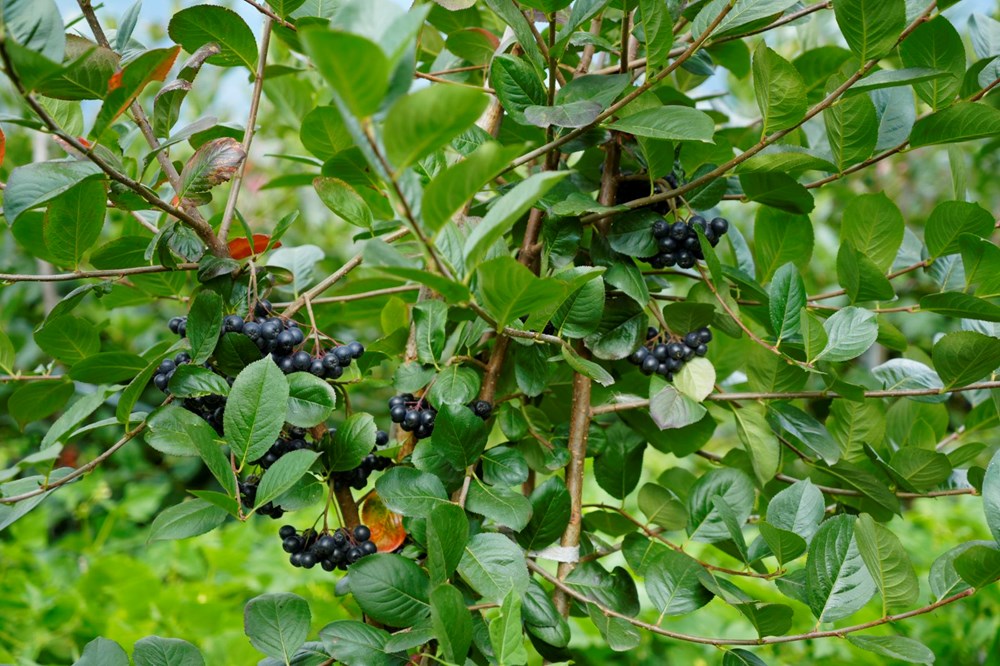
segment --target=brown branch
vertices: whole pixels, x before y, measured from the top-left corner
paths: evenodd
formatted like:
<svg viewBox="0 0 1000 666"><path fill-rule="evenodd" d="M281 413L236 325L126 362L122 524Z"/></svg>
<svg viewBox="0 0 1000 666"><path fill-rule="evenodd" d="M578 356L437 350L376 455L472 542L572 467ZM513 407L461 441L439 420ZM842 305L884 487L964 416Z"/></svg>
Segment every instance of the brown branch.
<svg viewBox="0 0 1000 666"><path fill-rule="evenodd" d="M737 166L794 131L832 105L850 88L878 63L878 59L872 59L863 64L859 70L850 76L839 86L831 92L822 100L809 109L801 120L793 126L765 137L742 153L700 177L672 189L646 197L633 200L625 204L626 210L622 211L606 211L595 213L582 217L580 221L586 224L633 209L644 207L680 196L700 187L724 175ZM936 6L936 0L909 25L905 28L896 41L897 45L907 38L919 25L925 21Z"/></svg>
<svg viewBox="0 0 1000 666"><path fill-rule="evenodd" d="M154 154L161 169L174 190L179 196L181 191L181 182L180 175L169 158L167 152L163 151L148 119L137 97L130 103L129 108L137 125ZM98 44L104 48L111 49L110 44L96 15L91 0L78 0L78 4ZM207 245L211 252L218 256L229 256L228 248L224 243L210 242L202 234L206 227L210 233L211 228L201 215L196 206L190 205L182 201L181 205L184 211L203 228L199 235ZM80 151L90 157L86 150Z"/></svg>
<svg viewBox="0 0 1000 666"><path fill-rule="evenodd" d="M576 75L587 74L596 51L596 45L593 43L589 43L584 46L576 71ZM589 29L590 36L599 36L602 24L602 17L600 14L592 20Z"/></svg>
<svg viewBox="0 0 1000 666"><path fill-rule="evenodd" d="M504 172L526 164L556 148L584 134L612 116L668 76L685 62L697 51L712 32L730 11L731 5L727 4L707 28L704 33L682 52L666 67L641 85L634 88L630 93L597 116L593 122L585 126L575 129L560 136L540 147L527 153L514 161Z"/></svg>
<svg viewBox="0 0 1000 666"><path fill-rule="evenodd" d="M143 421L131 430L126 432L120 439L91 461L77 468L63 477L49 484L43 484L37 489L13 496L7 497L0 497L0 504L12 504L36 497L69 483L86 474L101 464L136 436L145 430L147 422Z"/></svg>
<svg viewBox="0 0 1000 666"><path fill-rule="evenodd" d="M364 262L362 254L358 253L345 262L339 269L325 278L316 285L290 303L281 314L286 317L290 317L303 308L307 300L317 302L315 297L327 290ZM409 228L402 228L382 238L384 242L390 243L402 238L410 233Z"/></svg>
<svg viewBox="0 0 1000 666"><path fill-rule="evenodd" d="M415 70L414 75L415 77L443 84L445 84L472 88L478 90L483 90L490 94L495 94L495 90L485 85L481 86L458 81L449 80L436 75Z"/></svg>
<svg viewBox="0 0 1000 666"><path fill-rule="evenodd" d="M769 25L757 29L742 33L728 36L712 41L711 45L715 45L737 40L743 39L750 36L760 34L788 24L820 10L832 8L832 0L823 0L825 1L810 5L801 9L783 16Z"/></svg>
<svg viewBox="0 0 1000 666"><path fill-rule="evenodd" d="M805 633L780 636L768 636L752 639L736 639L698 636L671 631L618 612L578 592L533 561L528 559L527 564L528 568L550 582L564 594L582 603L595 606L606 616L619 618L635 626L666 637L687 642L720 646L725 645L751 646L794 642L829 637L839 637L927 613L975 594L975 589L969 589L920 608L903 613L884 616L876 620L841 628L821 631L817 630Z"/></svg>
<svg viewBox="0 0 1000 666"><path fill-rule="evenodd" d="M265 16L262 30L262 34L258 60L248 116L242 146L244 157L232 178L229 194L219 227L218 238L224 242L228 240L229 233L243 181L244 174L249 160L249 153L252 141L254 137L257 117L261 97L272 26L272 18Z"/></svg>
<svg viewBox="0 0 1000 666"><path fill-rule="evenodd" d="M932 263L932 260L927 259L905 267L893 272L886 274L886 279L891 280L897 277L928 266ZM812 296L807 298L807 302L811 303L822 300L826 300L847 294L845 289L839 289Z"/></svg>
<svg viewBox="0 0 1000 666"><path fill-rule="evenodd" d="M422 288L417 285L400 285L402 286L391 287L352 294L347 294L338 296L309 299L313 305L331 304L355 301L400 293L405 293L414 291L418 291ZM293 302L279 302L272 304L276 307L285 307L290 306Z"/></svg>
<svg viewBox="0 0 1000 666"><path fill-rule="evenodd" d="M0 383L17 382L47 381L52 380L64 380L69 378L67 376L59 375L24 375L16 374L14 375L0 375Z"/></svg>
<svg viewBox="0 0 1000 666"><path fill-rule="evenodd" d="M195 263L182 263L174 267L159 265L133 267L129 268L71 272L54 274L14 274L0 273L0 282L56 282L95 278L112 278L133 275L165 272L197 270L199 266Z"/></svg>
<svg viewBox="0 0 1000 666"><path fill-rule="evenodd" d="M834 391L820 390L819 391L714 393L706 397L705 401L730 402L761 400L824 399L831 399L845 397ZM866 398L887 398L938 395L968 391L1000 388L1000 381L988 381L960 387L945 389L928 388L924 389L891 389L867 391L862 395ZM592 415L609 413L649 407L649 400L637 400L628 402L597 406L591 409Z"/></svg>
<svg viewBox="0 0 1000 666"><path fill-rule="evenodd" d="M357 506L349 486L345 485L339 488L334 487L334 495L338 505L346 527L351 530L358 525L361 524Z"/></svg>
<svg viewBox="0 0 1000 666"><path fill-rule="evenodd" d="M295 25L283 19L270 9L270 8L252 0L245 0L243 1L267 17L272 21L294 32L298 31Z"/></svg>

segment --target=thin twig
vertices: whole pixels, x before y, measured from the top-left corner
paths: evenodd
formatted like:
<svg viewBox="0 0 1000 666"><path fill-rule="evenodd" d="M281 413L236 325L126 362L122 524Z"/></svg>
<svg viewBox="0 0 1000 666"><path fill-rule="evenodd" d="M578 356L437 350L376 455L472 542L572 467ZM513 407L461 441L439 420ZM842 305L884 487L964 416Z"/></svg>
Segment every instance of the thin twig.
<svg viewBox="0 0 1000 666"><path fill-rule="evenodd" d="M725 645L737 645L750 646L793 642L830 637L839 637L927 613L975 594L976 590L972 588L914 610L894 615L888 615L872 621L841 628L821 631L817 630L805 633L780 636L768 636L752 639L737 639L697 636L668 630L632 617L614 610L587 596L578 592L533 561L528 559L527 567L551 583L565 594L585 604L592 604L606 616L619 618L635 626L660 635L687 642L720 646Z"/></svg>
<svg viewBox="0 0 1000 666"><path fill-rule="evenodd" d="M182 263L174 267L159 265L133 267L129 268L71 272L54 274L14 274L0 273L0 282L56 282L95 278L118 278L131 275L167 272L197 270L199 266L195 263Z"/></svg>
<svg viewBox="0 0 1000 666"><path fill-rule="evenodd" d="M227 202L220 223L218 237L224 242L228 241L229 232L234 216L243 181L244 174L249 160L249 153L254 136L259 105L261 97L272 26L272 20L269 16L265 16L262 30L262 34L258 60L248 116L242 146L244 157L232 179Z"/></svg>
<svg viewBox="0 0 1000 666"><path fill-rule="evenodd" d="M819 390L818 391L713 393L706 397L705 401L730 402L761 400L824 399L831 399L844 397L835 391ZM889 389L864 391L863 398L888 398L939 395L968 391L995 389L1000 388L1000 381L989 381L945 389L932 388L920 389ZM627 402L593 407L590 412L595 415L649 407L649 400L637 400Z"/></svg>
<svg viewBox="0 0 1000 666"><path fill-rule="evenodd" d="M283 19L274 12L268 7L252 0L244 0L247 4L251 6L274 22L294 32L298 30L295 25Z"/></svg>

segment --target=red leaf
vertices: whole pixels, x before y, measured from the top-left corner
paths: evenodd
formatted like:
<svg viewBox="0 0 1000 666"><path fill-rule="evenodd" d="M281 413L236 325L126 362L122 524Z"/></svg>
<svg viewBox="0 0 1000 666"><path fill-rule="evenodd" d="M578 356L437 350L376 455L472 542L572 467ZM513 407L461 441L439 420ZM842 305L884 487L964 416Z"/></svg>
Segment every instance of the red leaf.
<svg viewBox="0 0 1000 666"><path fill-rule="evenodd" d="M389 510L378 495L373 491L364 502L361 511L361 520L371 530L371 539L378 548L379 552L392 552L401 546L405 540L407 534L402 523L402 516Z"/></svg>
<svg viewBox="0 0 1000 666"><path fill-rule="evenodd" d="M252 252L248 240L244 237L237 238L229 242L228 246L232 258L237 260L246 258L254 254L258 254L262 252L266 249L271 237L269 234L253 234L253 240L254 244ZM281 247L280 240L274 244L274 248Z"/></svg>

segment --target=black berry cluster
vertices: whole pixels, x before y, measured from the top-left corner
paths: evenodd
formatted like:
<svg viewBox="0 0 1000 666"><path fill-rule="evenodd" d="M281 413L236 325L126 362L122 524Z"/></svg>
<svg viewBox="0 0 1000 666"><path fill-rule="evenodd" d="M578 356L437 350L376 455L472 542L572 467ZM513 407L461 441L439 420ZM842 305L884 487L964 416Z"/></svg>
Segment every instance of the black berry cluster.
<svg viewBox="0 0 1000 666"><path fill-rule="evenodd" d="M350 532L342 527L331 533L319 532L308 528L300 533L294 526L286 525L279 530L283 550L290 555L290 561L293 566L311 569L318 563L325 571L346 570L349 565L368 555L375 554L378 549L374 542L370 541L371 531L366 525L359 525Z"/></svg>
<svg viewBox="0 0 1000 666"><path fill-rule="evenodd" d="M292 451L314 448L312 444L304 439L304 432L277 439L264 455L251 463L259 466L264 469L268 469L284 455Z"/></svg>
<svg viewBox="0 0 1000 666"><path fill-rule="evenodd" d="M260 478L256 476L250 476L244 481L238 482L238 488L242 504L245 508L249 509L253 507L255 503L257 490ZM284 515L284 510L272 502L268 502L256 509L257 513L276 519L280 518Z"/></svg>
<svg viewBox="0 0 1000 666"><path fill-rule="evenodd" d="M651 227L652 233L658 244L658 254L645 259L653 268L660 268L676 266L683 268L691 268L700 260L704 258L700 242L695 227L700 228L712 246L716 246L721 238L729 230L729 223L725 218L717 217L710 221L699 215L694 215L686 221L677 221L672 224L663 219L655 221Z"/></svg>
<svg viewBox="0 0 1000 666"><path fill-rule="evenodd" d="M658 374L671 381L676 373L680 371L684 364L696 356L705 356L708 352L708 344L712 339L712 333L708 327L703 327L680 337L665 335L654 328L650 328L647 335L647 342L628 357L629 362L639 367L640 371L646 375Z"/></svg>
<svg viewBox="0 0 1000 666"><path fill-rule="evenodd" d="M294 320L274 316L270 301L262 300L255 305L254 318L247 320L236 314L225 316L221 324L223 333L241 334L253 341L262 353L269 354L278 367L286 374L297 372L308 372L322 379L339 379L347 368L364 354L364 346L357 341L333 347L315 356L299 347L305 342L305 334ZM187 317L173 317L169 323L170 330L182 337L186 336Z"/></svg>
<svg viewBox="0 0 1000 666"><path fill-rule="evenodd" d="M388 401L391 420L399 425L401 429L407 432L413 432L417 439L428 438L432 433L437 411L426 402L423 398L417 399L410 393L395 396ZM466 406L484 421L489 419L492 413L492 406L488 401L476 400Z"/></svg>
<svg viewBox="0 0 1000 666"><path fill-rule="evenodd" d="M382 471L392 466L393 462L390 457L376 455L376 451L386 448L389 442L389 435L384 431L378 430L376 436L376 445L357 467L352 470L337 472L330 475L336 489L351 487L357 490L363 489L367 484L369 476L375 471Z"/></svg>

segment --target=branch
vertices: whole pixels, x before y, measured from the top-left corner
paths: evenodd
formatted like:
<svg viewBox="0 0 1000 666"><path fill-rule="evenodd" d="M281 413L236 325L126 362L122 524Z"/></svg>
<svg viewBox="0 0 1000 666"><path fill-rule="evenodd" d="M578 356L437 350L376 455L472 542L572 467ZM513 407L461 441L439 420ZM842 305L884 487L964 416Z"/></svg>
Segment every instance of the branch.
<svg viewBox="0 0 1000 666"><path fill-rule="evenodd" d="M258 3L253 0L243 0L248 4L259 12L267 17L272 21L296 33L297 29L295 25L283 19L271 10L270 8Z"/></svg>
<svg viewBox="0 0 1000 666"><path fill-rule="evenodd" d="M400 293L405 293L414 291L418 291L422 288L417 285L400 285L402 286L391 287L352 294L347 294L338 296L310 299L309 302L313 305L332 304L362 300ZM279 302L272 304L276 307L287 307L291 305L291 302Z"/></svg>
<svg viewBox="0 0 1000 666"><path fill-rule="evenodd" d="M548 581L565 594L582 603L593 605L606 616L615 617L626 621L635 626L663 636L687 642L720 646L726 645L753 646L794 642L829 637L839 637L927 613L975 594L976 590L972 588L914 610L898 614L885 616L876 620L843 628L781 636L769 636L753 639L734 639L719 637L705 637L671 631L618 612L578 592L531 560L527 560L527 567Z"/></svg>
<svg viewBox="0 0 1000 666"><path fill-rule="evenodd" d="M162 150L149 121L137 97L130 103L129 108L138 127L155 155L157 161L175 192L179 195L181 191L181 181L180 176L166 152ZM110 44L96 16L91 0L78 0L78 4L98 44L104 48L111 49ZM184 210L196 221L211 233L211 228L194 205L186 205L181 201ZM223 243L209 242L204 236L203 239L214 255L229 257L228 247Z"/></svg>
<svg viewBox="0 0 1000 666"><path fill-rule="evenodd" d="M692 56L701 46L711 33L731 10L731 5L727 4L713 21L699 37L673 61L666 67L641 85L633 89L630 93L597 116L593 122L587 125L568 132L513 161L502 173L506 172L530 162L556 148L569 142L591 130L600 123L609 118L668 76ZM614 71L619 70L616 65Z"/></svg>
<svg viewBox="0 0 1000 666"><path fill-rule="evenodd" d="M929 266L933 260L927 259L905 267L886 275L886 279L890 280L913 271ZM825 300L841 296L846 294L846 290L842 289L838 289L807 298L807 302L811 303L822 300Z"/></svg>
<svg viewBox="0 0 1000 666"><path fill-rule="evenodd" d="M742 153L702 176L676 188L625 203L626 210L605 211L581 217L580 222L586 224L636 208L641 208L685 194L706 184L724 175L737 166L794 131L832 105L850 88L878 63L878 59L872 59L863 64L860 69L849 77L839 86L807 111L804 117L792 127L778 131L762 139ZM895 44L899 44L913 32L920 24L924 22L936 6L935 0L900 34Z"/></svg>
<svg viewBox="0 0 1000 666"><path fill-rule="evenodd" d="M228 238L249 157L249 153L255 130L258 110L261 96L273 20L269 17L265 17L263 25L260 49L249 111L242 146L244 157L232 179L230 190L219 228L218 237L222 242L226 242Z"/></svg>
<svg viewBox="0 0 1000 666"><path fill-rule="evenodd" d="M0 273L0 282L14 283L19 282L56 282L95 278L118 278L130 275L166 272L198 270L199 265L195 263L182 263L174 267L159 265L133 267L129 268L71 272L55 274L14 274Z"/></svg>
<svg viewBox="0 0 1000 666"><path fill-rule="evenodd" d="M341 515L347 528L352 529L361 523L356 502L349 486L345 485L338 489L334 489L334 495L340 509Z"/></svg>
<svg viewBox="0 0 1000 666"><path fill-rule="evenodd" d="M315 302L315 297L330 288L362 263L363 259L362 253L358 253L346 262L336 271L290 303L281 314L286 317L291 317L303 307L307 300ZM390 243L404 237L410 233L409 228L401 228L381 239L385 242Z"/></svg>
<svg viewBox="0 0 1000 666"><path fill-rule="evenodd" d="M760 400L778 400L839 398L844 397L835 391L819 390L820 391L715 393L706 396L705 401L726 402ZM1000 381L988 381L946 389L929 388L925 389L889 389L864 391L863 398L887 398L938 395L969 391L1000 388ZM649 407L649 400L637 400L626 402L592 407L591 414L596 415Z"/></svg>
<svg viewBox="0 0 1000 666"><path fill-rule="evenodd" d="M43 484L38 489L9 497L0 497L0 504L13 504L42 495L61 486L65 485L86 474L98 466L144 430L147 422L143 421L131 430L126 432L119 440L91 461L74 470L65 476L49 484Z"/></svg>
<svg viewBox="0 0 1000 666"><path fill-rule="evenodd" d="M17 374L13 375L0 375L0 383L17 382L22 381L26 382L37 381L60 380L68 379L68 376L58 375L24 375Z"/></svg>

